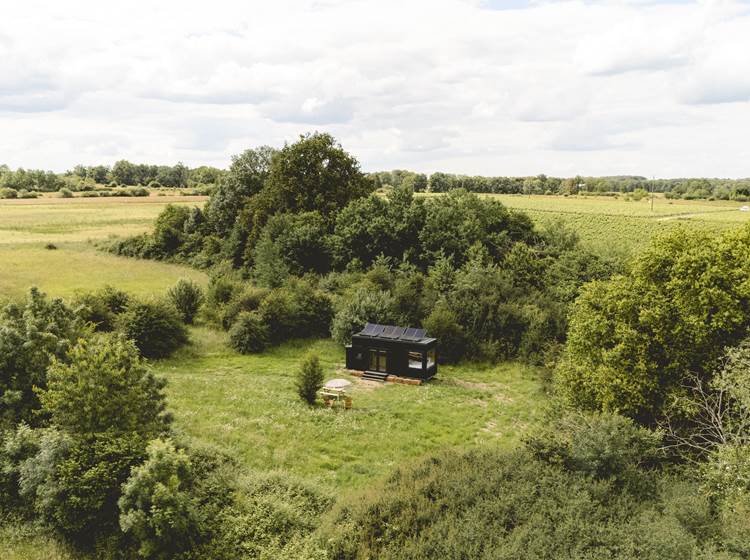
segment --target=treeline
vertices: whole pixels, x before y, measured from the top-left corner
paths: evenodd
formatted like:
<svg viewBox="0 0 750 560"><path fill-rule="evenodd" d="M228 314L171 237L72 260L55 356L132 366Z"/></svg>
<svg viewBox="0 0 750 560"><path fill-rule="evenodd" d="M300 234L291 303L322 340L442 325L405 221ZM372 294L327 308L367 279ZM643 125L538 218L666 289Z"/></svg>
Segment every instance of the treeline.
<svg viewBox="0 0 750 560"><path fill-rule="evenodd" d="M181 163L171 166L132 163L126 160L120 160L110 167L102 165L94 166L79 165L68 171L58 174L51 171L22 169L12 170L6 165L0 165L0 189L7 190L33 192L54 192L66 189L73 191L93 190L100 186L117 187L184 188L208 186L218 184L226 171L214 167L204 166L191 169Z"/></svg>
<svg viewBox="0 0 750 560"><path fill-rule="evenodd" d="M460 175L437 172L428 176L424 174L403 170L396 170L387 172L378 172L370 174L377 187L397 187L405 185L417 192L432 192L441 193L460 188L470 192L503 194L576 195L618 193L664 193L667 198L731 200L744 201L750 200L750 179L687 178L665 179L649 179L639 176L588 177L580 176L569 178L549 177L545 175L530 177L493 177Z"/></svg>
<svg viewBox="0 0 750 560"><path fill-rule="evenodd" d="M539 363L558 348L565 336L567 309L583 282L612 275L615 266L582 249L575 234L557 224L543 231L536 229L527 215L463 190L455 190L442 197L415 197L410 186L402 184L383 196L374 193L373 179L360 172L358 163L327 134L313 134L279 150L260 148L236 156L226 177L210 197L205 209L168 206L156 220L154 232L114 242L110 248L119 255L180 261L214 270L209 302L217 324L231 331L233 341L254 337L255 345L237 344L239 350L256 351L290 338L331 334L342 344L366 322L424 325L441 340L443 360L522 358Z"/></svg>

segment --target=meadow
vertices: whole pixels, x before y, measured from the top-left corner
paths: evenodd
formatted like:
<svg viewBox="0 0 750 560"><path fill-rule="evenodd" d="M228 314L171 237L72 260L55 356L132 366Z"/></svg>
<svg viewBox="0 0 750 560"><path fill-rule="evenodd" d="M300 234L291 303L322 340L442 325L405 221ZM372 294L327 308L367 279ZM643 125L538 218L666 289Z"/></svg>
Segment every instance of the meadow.
<svg viewBox="0 0 750 560"><path fill-rule="evenodd" d="M203 273L186 267L170 264L121 258L98 250L95 244L113 236L135 235L151 229L155 218L168 203L183 205L202 205L206 197L152 196L147 198L48 198L17 200L0 200L0 299L14 299L24 294L32 284L53 295L69 296L78 290L94 289L110 284L140 295L145 295L165 289L181 277L187 277L204 284L207 279Z"/></svg>

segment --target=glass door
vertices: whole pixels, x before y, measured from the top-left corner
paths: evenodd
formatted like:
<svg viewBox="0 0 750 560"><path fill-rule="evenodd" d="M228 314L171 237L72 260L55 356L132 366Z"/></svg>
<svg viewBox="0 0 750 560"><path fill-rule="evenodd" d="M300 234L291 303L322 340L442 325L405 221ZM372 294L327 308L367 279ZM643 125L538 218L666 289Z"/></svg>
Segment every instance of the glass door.
<svg viewBox="0 0 750 560"><path fill-rule="evenodd" d="M369 368L370 371L387 372L387 352L383 350L370 349L370 353Z"/></svg>

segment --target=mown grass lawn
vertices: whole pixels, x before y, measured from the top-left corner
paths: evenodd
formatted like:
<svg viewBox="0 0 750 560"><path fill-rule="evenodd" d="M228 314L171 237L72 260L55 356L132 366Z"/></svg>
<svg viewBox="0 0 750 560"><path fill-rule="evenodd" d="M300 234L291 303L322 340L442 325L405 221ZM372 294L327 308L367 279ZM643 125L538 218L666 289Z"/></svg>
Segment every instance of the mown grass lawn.
<svg viewBox="0 0 750 560"><path fill-rule="evenodd" d="M235 454L245 465L256 470L283 470L339 489L357 487L391 471L399 463L441 448L472 445L512 446L538 418L546 399L540 375L535 369L511 362L492 366L468 364L441 368L437 378L422 386L391 384L364 381L339 371L344 359L343 348L329 340L295 341L253 356L241 356L225 346L225 334L206 328L194 328L191 333L192 345L173 358L157 364L154 368L168 379L168 402L175 415L176 427L198 441L217 444ZM342 377L352 381L353 410L306 406L295 393L294 376L304 355L311 350L320 354L327 378Z"/></svg>

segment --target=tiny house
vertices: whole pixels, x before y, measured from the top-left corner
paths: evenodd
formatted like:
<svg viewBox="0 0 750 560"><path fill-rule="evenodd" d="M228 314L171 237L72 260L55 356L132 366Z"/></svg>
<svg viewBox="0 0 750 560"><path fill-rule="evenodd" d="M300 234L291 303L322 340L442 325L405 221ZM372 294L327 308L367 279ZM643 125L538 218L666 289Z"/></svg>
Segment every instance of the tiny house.
<svg viewBox="0 0 750 560"><path fill-rule="evenodd" d="M367 378L383 380L389 375L427 380L437 374L436 344L438 340L428 337L424 329L411 328L367 323L361 332L353 335L351 344L346 346L346 369L362 370Z"/></svg>

